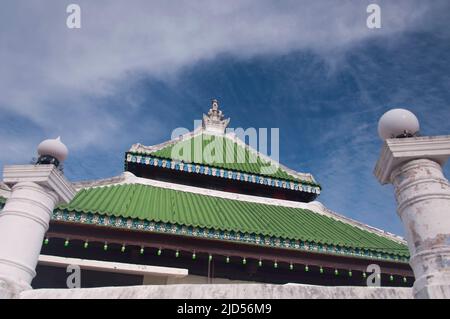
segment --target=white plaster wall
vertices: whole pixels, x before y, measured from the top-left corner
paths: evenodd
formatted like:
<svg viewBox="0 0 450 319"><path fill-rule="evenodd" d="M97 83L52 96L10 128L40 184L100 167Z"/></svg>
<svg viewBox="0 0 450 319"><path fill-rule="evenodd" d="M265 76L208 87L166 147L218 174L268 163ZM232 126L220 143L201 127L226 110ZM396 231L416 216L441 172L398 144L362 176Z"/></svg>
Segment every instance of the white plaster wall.
<svg viewBox="0 0 450 319"><path fill-rule="evenodd" d="M103 298L126 299L134 298L141 299L151 299L155 298L162 299L245 299L338 299L412 299L412 288L356 287L329 287L293 284L282 285L264 284L211 284L209 285L162 285L94 288L74 289L45 289L29 290L21 293L18 298L25 299L44 299L48 298L67 299L90 299Z"/></svg>

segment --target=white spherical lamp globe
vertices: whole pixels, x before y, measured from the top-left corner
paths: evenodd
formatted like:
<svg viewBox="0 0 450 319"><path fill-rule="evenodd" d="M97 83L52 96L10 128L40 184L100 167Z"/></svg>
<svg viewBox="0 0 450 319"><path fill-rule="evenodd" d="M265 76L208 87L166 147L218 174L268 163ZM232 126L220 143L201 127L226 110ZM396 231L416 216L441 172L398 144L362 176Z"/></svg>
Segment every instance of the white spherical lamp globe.
<svg viewBox="0 0 450 319"><path fill-rule="evenodd" d="M68 149L65 144L64 145L61 141L59 136L58 138L54 139L49 139L45 140L39 144L37 149L39 156L50 156L56 158L60 163L62 162L67 158L68 154Z"/></svg>
<svg viewBox="0 0 450 319"><path fill-rule="evenodd" d="M391 138L396 138L402 136L404 137L416 135L419 131L419 122L416 116L410 111L405 109L398 108L390 110L383 114L378 123L378 133L381 139L384 140Z"/></svg>

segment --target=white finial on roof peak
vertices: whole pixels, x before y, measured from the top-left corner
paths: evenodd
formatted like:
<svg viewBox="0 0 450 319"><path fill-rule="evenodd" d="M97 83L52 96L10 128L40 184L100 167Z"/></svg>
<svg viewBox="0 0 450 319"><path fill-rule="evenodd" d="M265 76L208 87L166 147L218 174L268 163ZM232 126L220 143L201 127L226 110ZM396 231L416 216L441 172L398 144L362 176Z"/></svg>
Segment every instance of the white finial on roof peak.
<svg viewBox="0 0 450 319"><path fill-rule="evenodd" d="M211 107L206 116L204 113L203 117L202 126L204 130L214 133L219 133L224 134L225 130L229 123L230 119L224 119L224 116L221 110L220 111L217 99L213 99L211 103Z"/></svg>

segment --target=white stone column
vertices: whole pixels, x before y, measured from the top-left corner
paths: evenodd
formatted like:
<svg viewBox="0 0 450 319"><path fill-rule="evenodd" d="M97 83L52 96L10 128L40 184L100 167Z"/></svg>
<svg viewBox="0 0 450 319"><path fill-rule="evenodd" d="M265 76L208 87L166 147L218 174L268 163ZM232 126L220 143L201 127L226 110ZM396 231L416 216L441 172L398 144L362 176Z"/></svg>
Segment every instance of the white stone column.
<svg viewBox="0 0 450 319"><path fill-rule="evenodd" d="M7 200L3 209L0 213L0 298L11 298L21 291L31 288L30 284L36 274L35 270L45 234L48 229L51 215L56 205L61 202L69 202L73 197L76 191L53 164L48 165L24 165L6 166L4 170L4 183L12 187L11 195Z"/></svg>
<svg viewBox="0 0 450 319"><path fill-rule="evenodd" d="M441 137L416 137L386 140L381 156L375 169L375 175L382 184L390 183L394 185L396 198L398 206L397 211L403 223L411 256L410 263L415 275L414 294L415 298L450 298L450 186L442 171L442 167L450 154L450 135Z"/></svg>

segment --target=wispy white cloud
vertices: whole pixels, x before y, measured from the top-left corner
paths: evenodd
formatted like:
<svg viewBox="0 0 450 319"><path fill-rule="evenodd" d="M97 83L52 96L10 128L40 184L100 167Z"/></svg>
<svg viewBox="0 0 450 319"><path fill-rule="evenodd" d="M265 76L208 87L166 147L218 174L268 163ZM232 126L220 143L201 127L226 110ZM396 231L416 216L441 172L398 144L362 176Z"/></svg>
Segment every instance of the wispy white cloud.
<svg viewBox="0 0 450 319"><path fill-rule="evenodd" d="M383 29L374 31L365 27L367 1L262 1L258 0L230 1L78 1L82 10L82 27L79 31L66 29L65 3L60 1L4 1L0 13L0 89L0 110L12 112L28 118L50 135L63 134L73 148L78 149L115 140L123 128L124 119L100 104L98 98L105 99L116 94L127 95L123 86L139 74L168 80L182 68L224 53L243 58L264 54L282 54L297 50L311 50L324 56L331 63L357 43L375 37L387 37L421 26L429 5L422 1L381 1ZM124 108L136 108L136 103L126 98Z"/></svg>

